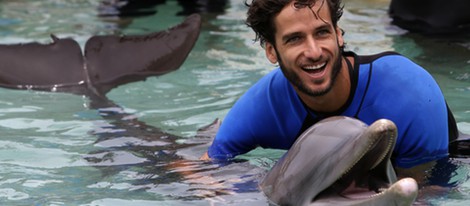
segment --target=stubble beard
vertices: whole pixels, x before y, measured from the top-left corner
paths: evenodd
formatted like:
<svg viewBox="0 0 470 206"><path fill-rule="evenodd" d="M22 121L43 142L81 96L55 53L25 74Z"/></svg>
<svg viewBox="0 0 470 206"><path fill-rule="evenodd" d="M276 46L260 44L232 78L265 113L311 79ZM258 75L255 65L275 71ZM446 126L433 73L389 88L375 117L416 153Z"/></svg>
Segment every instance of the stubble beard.
<svg viewBox="0 0 470 206"><path fill-rule="evenodd" d="M289 81L295 87L301 92L306 94L312 97L318 97L323 96L330 92L333 87L335 84L338 76L341 70L342 66L341 52L339 50L337 57L333 63L332 67L330 84L328 84L326 88L319 90L315 90L308 87L307 82L303 82L297 73L296 73L291 69L289 69L284 65L282 60L279 54L276 49L275 49L280 68L284 75Z"/></svg>

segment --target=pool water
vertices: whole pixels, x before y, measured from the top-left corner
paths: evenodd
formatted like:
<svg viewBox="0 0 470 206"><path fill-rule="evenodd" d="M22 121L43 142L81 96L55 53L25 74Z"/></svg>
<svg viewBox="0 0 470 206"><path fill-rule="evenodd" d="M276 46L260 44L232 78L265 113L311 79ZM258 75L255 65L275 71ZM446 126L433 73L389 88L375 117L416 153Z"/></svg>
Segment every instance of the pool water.
<svg viewBox="0 0 470 206"><path fill-rule="evenodd" d="M0 205L243 205L267 205L267 200L257 188L258 181L284 151L258 149L241 157L232 164L215 164L203 163L196 160L207 148L207 144L191 147L192 143L209 143L210 139L206 137L195 137L198 129L210 123L217 118L223 119L234 102L256 81L275 67L268 62L258 44L253 42L254 35L243 23L246 9L241 0L228 0L218 9L200 8L203 21L201 34L192 52L179 70L165 75L121 86L109 92L106 96L120 106L115 112L99 111L91 107L89 98L72 94L0 89ZM391 50L404 54L429 70L439 83L462 131L470 134L470 34L465 34L443 38L411 34L390 24L387 14L389 0L348 0L340 25L346 32L347 49L363 54L368 54ZM12 0L0 2L0 43L5 44L36 41L49 42L51 32L60 37L72 37L83 45L90 36L100 34L141 34L165 29L182 21L185 17L179 14L189 10L180 1L172 0L161 1L152 8L157 12L147 16L118 18L114 17L98 17L99 0L43 1ZM460 182L459 186L444 196L435 196L428 200L434 205L468 205L470 201L470 183L468 177L469 166L465 161L459 164L452 181Z"/></svg>

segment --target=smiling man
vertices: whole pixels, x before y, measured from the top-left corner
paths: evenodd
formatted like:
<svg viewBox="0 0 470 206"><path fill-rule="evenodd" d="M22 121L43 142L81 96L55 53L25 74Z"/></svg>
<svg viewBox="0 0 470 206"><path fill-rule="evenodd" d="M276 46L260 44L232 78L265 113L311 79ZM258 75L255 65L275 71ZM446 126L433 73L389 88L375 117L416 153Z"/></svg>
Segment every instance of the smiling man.
<svg viewBox="0 0 470 206"><path fill-rule="evenodd" d="M217 135L209 149L202 159L229 159L248 152L258 147L282 149L289 149L300 134L312 125L325 118L337 115L354 117L368 124L383 118L393 121L398 127L398 137L392 157L393 164L399 170L429 163L448 155L449 134L456 131L455 121L447 106L441 90L430 74L423 68L397 53L389 52L366 56L344 51L343 31L336 25L342 14L342 0L254 0L247 4L249 8L246 24L252 28L265 51L268 59L271 63L278 63L279 67L262 78L241 97L226 116Z"/></svg>

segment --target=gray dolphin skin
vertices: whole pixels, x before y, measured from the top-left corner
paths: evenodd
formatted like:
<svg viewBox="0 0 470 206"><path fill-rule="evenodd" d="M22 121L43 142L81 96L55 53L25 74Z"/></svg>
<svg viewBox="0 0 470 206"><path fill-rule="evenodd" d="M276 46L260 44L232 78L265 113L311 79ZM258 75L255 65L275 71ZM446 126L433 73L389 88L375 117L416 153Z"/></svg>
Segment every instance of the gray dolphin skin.
<svg viewBox="0 0 470 206"><path fill-rule="evenodd" d="M0 87L15 89L26 89L75 93L76 94L105 98L104 95L113 88L127 83L144 80L148 77L160 75L176 70L181 66L192 49L200 33L201 17L197 14L193 14L185 19L182 23L166 30L143 35L135 35L119 36L115 35L99 36L93 36L86 42L83 55L79 44L71 38L60 39L51 34L53 42L49 44L41 44L36 42L19 44L0 45Z"/></svg>
<svg viewBox="0 0 470 206"><path fill-rule="evenodd" d="M406 178L398 181L390 160L397 136L397 128L393 122L383 119L379 120L368 126L359 120L347 117L338 116L325 119L307 129L296 141L286 154L272 168L260 184L261 189L272 203L279 205L411 205L416 199L418 192L417 182L411 178Z"/></svg>

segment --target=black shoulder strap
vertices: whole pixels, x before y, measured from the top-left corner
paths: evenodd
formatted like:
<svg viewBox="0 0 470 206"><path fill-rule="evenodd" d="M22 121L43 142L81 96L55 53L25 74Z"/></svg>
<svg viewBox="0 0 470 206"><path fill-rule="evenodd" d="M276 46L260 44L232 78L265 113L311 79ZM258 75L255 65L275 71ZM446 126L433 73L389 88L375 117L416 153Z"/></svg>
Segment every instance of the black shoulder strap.
<svg viewBox="0 0 470 206"><path fill-rule="evenodd" d="M449 138L449 142L451 142L457 140L459 136L459 134L455 118L454 118L453 114L450 109L447 103L446 103L448 115L448 120Z"/></svg>
<svg viewBox="0 0 470 206"><path fill-rule="evenodd" d="M359 59L359 63L363 64L366 63L370 63L381 57L389 55L400 55L400 54L393 51L385 51L387 52L376 53L378 54L366 55L361 55Z"/></svg>

